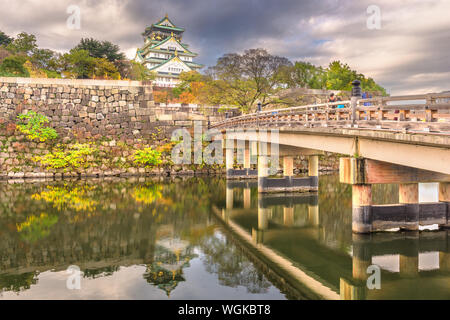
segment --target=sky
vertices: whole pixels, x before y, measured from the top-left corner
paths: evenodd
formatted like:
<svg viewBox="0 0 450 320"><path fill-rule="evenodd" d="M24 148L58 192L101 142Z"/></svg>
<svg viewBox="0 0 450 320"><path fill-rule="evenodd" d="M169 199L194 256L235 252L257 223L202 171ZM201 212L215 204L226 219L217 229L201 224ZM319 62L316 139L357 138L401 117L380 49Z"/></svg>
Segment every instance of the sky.
<svg viewBox="0 0 450 320"><path fill-rule="evenodd" d="M340 60L359 72L373 78L393 95L414 94L450 90L450 20L448 16L450 9L450 0L276 0L70 0L0 0L0 30L13 37L23 31L37 35L38 46L62 52L70 50L84 37L91 37L101 40L107 40L119 45L129 58L133 58L137 47L143 46L143 39L141 34L147 26L157 22L167 13L175 25L186 28L182 41L189 44L191 50L199 54L196 61L207 66L213 65L222 54L234 52L240 53L249 48L265 48L272 54L286 57L293 61L306 61L326 67L332 60ZM67 21L73 16L74 11L67 12L71 5L79 8L80 28L68 27Z"/></svg>

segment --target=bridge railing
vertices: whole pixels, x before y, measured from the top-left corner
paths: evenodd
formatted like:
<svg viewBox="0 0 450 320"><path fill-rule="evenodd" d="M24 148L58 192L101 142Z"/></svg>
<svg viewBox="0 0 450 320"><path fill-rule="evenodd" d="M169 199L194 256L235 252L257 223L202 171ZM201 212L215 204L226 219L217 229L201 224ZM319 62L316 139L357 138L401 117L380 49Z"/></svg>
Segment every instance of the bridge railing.
<svg viewBox="0 0 450 320"><path fill-rule="evenodd" d="M432 94L384 97L357 100L356 105L352 105L351 101L342 101L270 110L234 117L215 124L211 127L220 128L254 126L262 127L287 126L354 128L397 131L408 132L406 131L435 132L446 134L450 134L450 93L443 93L439 94Z"/></svg>

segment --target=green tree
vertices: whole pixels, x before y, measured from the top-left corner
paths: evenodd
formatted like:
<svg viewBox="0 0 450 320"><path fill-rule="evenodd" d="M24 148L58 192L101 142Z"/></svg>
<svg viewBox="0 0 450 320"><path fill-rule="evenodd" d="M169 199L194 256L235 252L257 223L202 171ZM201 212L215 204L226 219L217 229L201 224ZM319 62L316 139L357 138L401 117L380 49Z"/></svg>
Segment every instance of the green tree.
<svg viewBox="0 0 450 320"><path fill-rule="evenodd" d="M5 32L0 31L0 46L8 46L13 40L14 39L10 37L4 33Z"/></svg>
<svg viewBox="0 0 450 320"><path fill-rule="evenodd" d="M88 51L84 50L75 50L71 49L70 53L64 54L62 58L63 72L67 77L72 78L88 78L94 74L95 68L95 59L89 55Z"/></svg>
<svg viewBox="0 0 450 320"><path fill-rule="evenodd" d="M27 32L22 32L7 46L8 50L16 54L20 54L31 55L33 51L33 50L37 48L36 39L35 35L26 33Z"/></svg>
<svg viewBox="0 0 450 320"><path fill-rule="evenodd" d="M350 69L349 65L343 63L339 61L332 61L329 65L326 71L326 89L333 90L351 90L352 87L351 82L356 79L357 79L357 75L356 71Z"/></svg>
<svg viewBox="0 0 450 320"><path fill-rule="evenodd" d="M142 81L154 80L156 77L156 73L151 71L143 65L134 61L125 60L127 61L123 61L122 65L123 67L119 69L120 75L121 73L122 78L133 80Z"/></svg>
<svg viewBox="0 0 450 320"><path fill-rule="evenodd" d="M55 52L49 49L39 49L37 48L32 51L31 61L35 66L39 68L46 69L52 68L53 65L54 67Z"/></svg>
<svg viewBox="0 0 450 320"><path fill-rule="evenodd" d="M65 54L62 58L63 72L67 77L72 78L81 78L79 79L95 78L118 79L120 76L117 69L113 63L104 58L94 58L89 55L88 51L84 50L76 50L72 49L69 53Z"/></svg>
<svg viewBox="0 0 450 320"><path fill-rule="evenodd" d="M119 60L125 60L125 55L120 52L120 47L108 41L102 41L96 40L92 38L83 38L77 46L72 50L84 50L88 52L91 57L98 58L104 58L111 62L115 62Z"/></svg>
<svg viewBox="0 0 450 320"><path fill-rule="evenodd" d="M291 83L288 84L292 87L300 87L305 88L320 89L324 88L325 84L325 71L320 67L318 67L308 62L297 61L291 69Z"/></svg>
<svg viewBox="0 0 450 320"><path fill-rule="evenodd" d="M22 56L14 55L5 58L0 66L0 75L5 76L25 77L29 77L30 75L26 68L25 69L24 64L27 60L26 57Z"/></svg>

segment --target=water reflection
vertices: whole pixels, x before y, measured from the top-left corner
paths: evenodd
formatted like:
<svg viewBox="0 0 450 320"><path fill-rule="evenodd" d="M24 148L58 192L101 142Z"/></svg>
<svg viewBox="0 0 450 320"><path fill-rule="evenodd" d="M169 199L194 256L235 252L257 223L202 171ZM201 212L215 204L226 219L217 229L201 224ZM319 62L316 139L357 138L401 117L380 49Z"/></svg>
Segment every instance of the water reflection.
<svg viewBox="0 0 450 320"><path fill-rule="evenodd" d="M450 260L448 231L377 233L366 236L351 234L351 186L340 184L336 175L320 176L319 193L272 195L259 195L255 181L227 182L223 179L204 179L196 178L173 181L137 179L117 179L17 184L0 183L0 292L3 298L98 299L112 298L147 299L407 299L450 299ZM374 204L397 203L398 187L394 185L376 185L373 189ZM83 273L82 290L66 289L67 269L70 265L78 265ZM381 290L369 290L366 285L367 267L373 264L381 267Z"/></svg>
<svg viewBox="0 0 450 320"><path fill-rule="evenodd" d="M273 261L272 271L279 274L280 278L290 280L292 285L309 298L342 299L450 299L449 270L450 260L448 231L400 232L387 232L368 235L356 235L351 233L351 191L349 186L339 184L337 176L321 176L319 194L273 196L258 194L256 189L247 182L238 182L228 183L226 206L221 209L216 207L216 216L223 221L231 236L237 236L247 247L248 251L253 252L263 260ZM374 204L396 203L398 198L398 187L394 185L376 185L373 192ZM367 288L366 281L371 274L366 271L373 263L381 267L381 290L371 290Z"/></svg>
<svg viewBox="0 0 450 320"><path fill-rule="evenodd" d="M281 299L285 296L268 281L236 247L229 244L224 236L211 219L210 210L212 203L220 204L225 192L225 182L221 180L192 179L175 181L162 181L129 179L125 180L90 180L82 181L0 185L0 291L4 298L119 298L158 299L175 297L183 299L232 297L267 299ZM83 274L82 289L71 291L66 288L67 275L65 271L70 264L79 266ZM206 278L207 274L214 275L206 287L195 278Z"/></svg>

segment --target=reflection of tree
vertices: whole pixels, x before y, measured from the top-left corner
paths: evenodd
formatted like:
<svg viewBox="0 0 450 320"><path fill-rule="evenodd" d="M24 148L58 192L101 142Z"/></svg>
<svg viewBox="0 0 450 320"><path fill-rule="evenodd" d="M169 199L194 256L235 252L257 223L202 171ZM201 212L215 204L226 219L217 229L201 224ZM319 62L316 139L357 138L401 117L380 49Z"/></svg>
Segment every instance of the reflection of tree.
<svg viewBox="0 0 450 320"><path fill-rule="evenodd" d="M161 190L162 190L162 186L157 184L148 184L150 185L141 186L134 188L134 193L133 191L132 197L138 202L143 203L148 205L153 203L162 197Z"/></svg>
<svg viewBox="0 0 450 320"><path fill-rule="evenodd" d="M83 270L83 276L84 278L88 278L97 279L95 278L110 276L115 272L119 271L120 267L121 266L111 265L113 266L108 266L100 268L96 268L94 269L92 268Z"/></svg>
<svg viewBox="0 0 450 320"><path fill-rule="evenodd" d="M0 260L0 282L4 281L3 287L15 286L27 289L29 281L25 274L12 278L7 276L19 267L25 266L29 269L44 271L73 264L81 266L85 277L102 277L115 273L120 266L140 264L149 265L148 272L154 277L154 272L166 274L173 282L167 284L166 292L174 289L169 287L181 281L182 269L187 266L184 254L191 258L191 252L181 253L179 260L182 265L177 267L176 251L169 254L170 259L165 262L163 255L159 261L157 253L155 258L156 234L160 225L171 225L171 234L189 241L191 246L202 241L203 237L211 234L211 229L206 226L208 219L211 197L221 198L222 194L215 191L220 180L194 178L189 180L169 181L157 181L150 179L143 182L136 179L119 179L112 181L94 179L90 180L60 182L56 181L43 185L38 183L22 184L0 184L0 257L8 257ZM155 200L148 204L136 201L132 194L141 188L149 188L148 193L155 196ZM23 284L7 284L8 280L15 281L23 281ZM178 270L173 280L172 268ZM144 196L147 200L152 197ZM157 281L158 285L165 286Z"/></svg>
<svg viewBox="0 0 450 320"><path fill-rule="evenodd" d="M18 292L30 289L31 285L35 285L38 281L38 276L39 272L31 272L20 274L0 274L0 292L9 291Z"/></svg>
<svg viewBox="0 0 450 320"><path fill-rule="evenodd" d="M204 252L203 261L208 272L219 275L218 277L220 284L232 287L243 286L247 288L248 292L255 293L266 293L271 284L254 266L236 246L231 244L224 238L215 235L205 239L201 245L202 251Z"/></svg>
<svg viewBox="0 0 450 320"><path fill-rule="evenodd" d="M24 240L31 243L35 242L40 239L42 239L48 236L50 232L51 227L58 221L58 216L50 216L45 213L41 213L40 216L34 216L34 215L27 217L26 221L19 224L17 224L17 230L20 234L20 237Z"/></svg>
<svg viewBox="0 0 450 320"><path fill-rule="evenodd" d="M65 184L62 186L47 186L46 190L32 195L32 199L37 200L44 200L44 201L52 204L58 211L69 210L75 211L75 215L71 218L71 222L75 223L90 217L95 214L98 203L94 198L91 192L96 189L95 186L81 185L83 186L70 186Z"/></svg>
<svg viewBox="0 0 450 320"><path fill-rule="evenodd" d="M61 187L47 186L46 188L47 190L37 194L32 195L32 198L36 200L45 200L45 201L53 204L53 206L59 210L62 210L66 208L75 210L76 211L88 211L90 212L95 210L97 202L88 196L88 192L96 188L92 186L70 187L66 184Z"/></svg>

